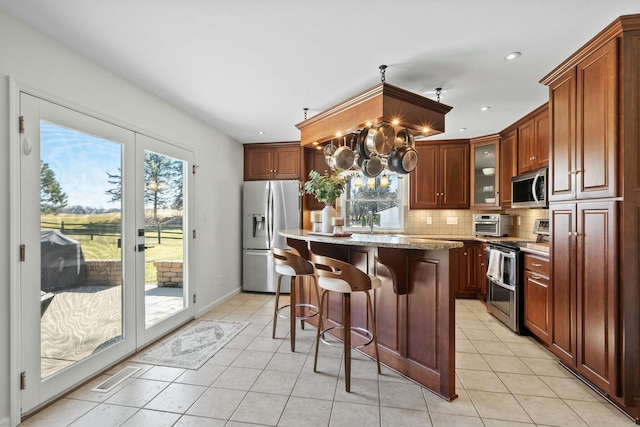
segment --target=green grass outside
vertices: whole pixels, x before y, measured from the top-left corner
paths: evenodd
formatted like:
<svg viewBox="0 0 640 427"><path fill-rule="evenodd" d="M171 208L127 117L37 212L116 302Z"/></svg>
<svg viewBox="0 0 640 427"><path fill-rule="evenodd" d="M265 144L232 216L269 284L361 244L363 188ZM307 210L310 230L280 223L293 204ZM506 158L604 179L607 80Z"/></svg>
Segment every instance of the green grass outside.
<svg viewBox="0 0 640 427"><path fill-rule="evenodd" d="M182 231L178 229L170 229L172 239L166 238L169 234L163 233L161 243L157 243L157 234L148 230L145 240L145 245L150 248L145 250L145 283L156 283L156 271L152 261L163 260L183 260ZM106 259L121 259L121 250L117 246L117 236L94 236L92 241L91 236L70 233L64 233L69 237L80 242L85 259L93 260ZM118 224L120 220L120 213L111 213L107 214L70 214L42 215L40 220L44 223L56 223L49 227L59 229L63 220L65 224L65 230L69 231L75 228L83 228L71 224ZM125 249L125 256L132 261L135 254L133 247ZM42 228L49 228L47 225Z"/></svg>

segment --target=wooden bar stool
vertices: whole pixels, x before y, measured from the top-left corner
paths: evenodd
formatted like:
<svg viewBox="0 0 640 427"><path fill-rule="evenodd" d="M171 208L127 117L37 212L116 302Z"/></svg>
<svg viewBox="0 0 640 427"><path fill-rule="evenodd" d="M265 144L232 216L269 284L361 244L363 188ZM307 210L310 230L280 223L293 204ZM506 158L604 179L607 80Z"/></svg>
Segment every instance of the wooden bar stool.
<svg viewBox="0 0 640 427"><path fill-rule="evenodd" d="M303 294L302 281L296 279L300 277L311 277L313 280L313 288L316 294L317 300L320 301L320 298L313 266L309 261L293 253L279 248L273 247L272 252L276 271L279 275L276 290L272 338L276 338L277 317L290 318L291 351L295 353L296 318L300 320L302 329L304 329L304 321L309 318L318 315L319 311L315 305L308 303L296 303L297 293L296 284L298 285L301 297ZM280 307L279 302L281 287L282 276L291 276L290 304ZM283 314L282 311L289 306L289 314ZM311 313L305 314L306 309ZM300 308L300 314L296 311Z"/></svg>
<svg viewBox="0 0 640 427"><path fill-rule="evenodd" d="M363 347L373 342L374 344L378 374L381 373L375 318L369 290L379 289L383 284L378 277L366 274L351 264L328 257L313 254L312 259L318 279L318 285L322 290L319 308L319 320L317 332L314 365L314 372L317 372L318 349L320 340L329 345L335 345L326 341L324 337L325 333L334 329L344 329L343 347L345 364L345 381L346 391L350 393L351 365L351 349ZM325 299L328 292L337 292L342 293L343 301L343 316L342 325L333 326L323 329L323 311ZM351 327L350 298L353 292L364 292L367 300L367 306L372 325L370 330L360 327ZM367 341L360 345L352 346L351 331L356 330L362 333L367 337Z"/></svg>

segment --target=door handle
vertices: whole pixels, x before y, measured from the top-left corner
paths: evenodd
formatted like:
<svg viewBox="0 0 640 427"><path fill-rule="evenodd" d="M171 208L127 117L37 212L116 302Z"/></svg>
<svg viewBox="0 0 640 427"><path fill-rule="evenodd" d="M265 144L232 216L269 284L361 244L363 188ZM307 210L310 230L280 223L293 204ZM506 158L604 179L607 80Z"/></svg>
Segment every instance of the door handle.
<svg viewBox="0 0 640 427"><path fill-rule="evenodd" d="M140 252L144 252L146 248L147 249L156 247L154 246L147 246L144 244L138 244L137 247L137 251Z"/></svg>

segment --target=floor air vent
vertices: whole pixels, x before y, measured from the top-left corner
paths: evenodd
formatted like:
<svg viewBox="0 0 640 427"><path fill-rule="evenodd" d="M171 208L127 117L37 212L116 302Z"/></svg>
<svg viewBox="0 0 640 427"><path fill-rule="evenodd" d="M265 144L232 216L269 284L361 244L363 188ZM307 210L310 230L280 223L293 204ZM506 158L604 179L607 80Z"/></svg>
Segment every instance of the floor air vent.
<svg viewBox="0 0 640 427"><path fill-rule="evenodd" d="M138 367L129 367L124 368L91 390L97 392L108 392L116 386L142 368Z"/></svg>

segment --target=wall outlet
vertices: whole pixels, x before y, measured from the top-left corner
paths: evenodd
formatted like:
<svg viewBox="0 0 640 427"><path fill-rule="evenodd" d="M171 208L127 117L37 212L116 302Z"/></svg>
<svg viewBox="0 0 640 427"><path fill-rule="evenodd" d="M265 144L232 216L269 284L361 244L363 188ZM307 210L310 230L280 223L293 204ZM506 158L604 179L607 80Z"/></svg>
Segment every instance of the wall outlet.
<svg viewBox="0 0 640 427"><path fill-rule="evenodd" d="M433 218L430 216L429 215L426 219L426 223L427 225L431 225L433 222Z"/></svg>
<svg viewBox="0 0 640 427"><path fill-rule="evenodd" d="M218 282L219 286L223 286L223 275L221 275L223 274L219 275L219 279Z"/></svg>
<svg viewBox="0 0 640 427"><path fill-rule="evenodd" d="M447 217L447 225L457 225L458 223L458 218L456 217Z"/></svg>

